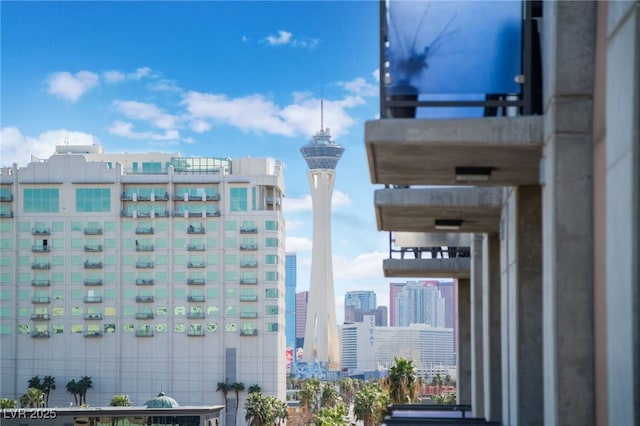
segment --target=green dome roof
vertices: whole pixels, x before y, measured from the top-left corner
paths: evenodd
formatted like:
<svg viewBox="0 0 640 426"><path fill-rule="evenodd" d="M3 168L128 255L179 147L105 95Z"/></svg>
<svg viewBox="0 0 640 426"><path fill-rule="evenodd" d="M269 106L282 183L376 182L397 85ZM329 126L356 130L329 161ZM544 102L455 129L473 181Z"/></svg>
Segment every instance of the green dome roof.
<svg viewBox="0 0 640 426"><path fill-rule="evenodd" d="M148 408L174 408L179 406L179 403L174 399L170 397L165 395L164 392L159 392L158 396L146 402L144 406Z"/></svg>

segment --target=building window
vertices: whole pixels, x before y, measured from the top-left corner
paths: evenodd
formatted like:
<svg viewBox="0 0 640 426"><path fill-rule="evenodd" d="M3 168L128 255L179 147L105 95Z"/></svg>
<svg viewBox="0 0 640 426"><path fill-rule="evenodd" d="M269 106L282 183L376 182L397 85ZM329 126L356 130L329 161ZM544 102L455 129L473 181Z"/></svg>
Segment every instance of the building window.
<svg viewBox="0 0 640 426"><path fill-rule="evenodd" d="M277 332L278 330L278 323L265 323L265 331L268 332Z"/></svg>
<svg viewBox="0 0 640 426"><path fill-rule="evenodd" d="M269 288L265 289L265 297L269 299L273 299L278 297L278 289L276 288Z"/></svg>
<svg viewBox="0 0 640 426"><path fill-rule="evenodd" d="M265 230L272 231L277 231L278 229L278 221L268 220L265 223Z"/></svg>
<svg viewBox="0 0 640 426"><path fill-rule="evenodd" d="M277 265L278 263L278 256L274 254L268 254L266 255L265 256L265 263L268 264L273 265Z"/></svg>
<svg viewBox="0 0 640 426"><path fill-rule="evenodd" d="M269 271L265 272L265 280L268 281L277 281L278 279L278 272L276 271Z"/></svg>
<svg viewBox="0 0 640 426"><path fill-rule="evenodd" d="M76 212L109 212L111 209L111 190L108 188L76 188Z"/></svg>
<svg viewBox="0 0 640 426"><path fill-rule="evenodd" d="M247 204L247 188L230 188L230 211L234 212L235 211L239 211L246 212L248 207Z"/></svg>
<svg viewBox="0 0 640 426"><path fill-rule="evenodd" d="M23 205L25 213L37 213L48 212L55 213L59 212L59 189L31 188L25 188L23 194Z"/></svg>
<svg viewBox="0 0 640 426"><path fill-rule="evenodd" d="M268 248L277 248L278 246L278 238L271 237L267 237L266 239L265 237L265 246Z"/></svg>
<svg viewBox="0 0 640 426"><path fill-rule="evenodd" d="M278 306L272 305L268 305L266 306L265 307L265 315L277 315L278 313Z"/></svg>

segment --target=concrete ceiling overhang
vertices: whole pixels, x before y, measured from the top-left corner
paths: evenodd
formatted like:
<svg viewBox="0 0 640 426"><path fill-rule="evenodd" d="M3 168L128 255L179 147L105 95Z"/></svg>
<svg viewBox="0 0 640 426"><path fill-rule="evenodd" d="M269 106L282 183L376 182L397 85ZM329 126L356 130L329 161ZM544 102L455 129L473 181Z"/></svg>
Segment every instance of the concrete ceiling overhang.
<svg viewBox="0 0 640 426"><path fill-rule="evenodd" d="M502 205L503 188L487 187L435 187L433 188L393 188L376 190L374 194L374 201L378 230L385 231L410 232L446 232L483 233L498 232ZM455 231L436 229L436 220L461 220L460 229Z"/></svg>
<svg viewBox="0 0 640 426"><path fill-rule="evenodd" d="M489 179L483 182L475 182L484 185L510 186L539 184L539 171L543 142L543 124L541 116L520 116L454 119L382 119L365 122L365 141L371 178L373 184L408 185L458 185L462 182L456 179L456 167L490 168L491 172Z"/></svg>
<svg viewBox="0 0 640 426"><path fill-rule="evenodd" d="M385 277L409 277L418 278L422 277L439 278L470 278L470 258L447 258L445 259L387 259L383 260L383 271Z"/></svg>

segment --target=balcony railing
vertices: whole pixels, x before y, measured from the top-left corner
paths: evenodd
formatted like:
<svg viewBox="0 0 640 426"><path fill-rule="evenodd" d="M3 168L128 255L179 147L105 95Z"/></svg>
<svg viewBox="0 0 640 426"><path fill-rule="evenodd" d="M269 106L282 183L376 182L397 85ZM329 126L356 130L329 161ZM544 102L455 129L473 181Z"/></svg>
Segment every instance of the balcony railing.
<svg viewBox="0 0 640 426"><path fill-rule="evenodd" d="M257 233L257 227L253 226L244 226L246 227L241 227L240 232L240 233L245 234L253 234Z"/></svg>
<svg viewBox="0 0 640 426"><path fill-rule="evenodd" d="M100 337L102 336L102 332L100 331L85 331L84 333L84 337L89 338L96 337Z"/></svg>
<svg viewBox="0 0 640 426"><path fill-rule="evenodd" d="M199 227L189 226L187 229L187 233L190 234L204 234L205 232L205 228L201 226Z"/></svg>
<svg viewBox="0 0 640 426"><path fill-rule="evenodd" d="M240 318L247 319L253 318L257 318L258 316L257 312L241 312L240 314Z"/></svg>
<svg viewBox="0 0 640 426"><path fill-rule="evenodd" d="M50 320L50 315L48 314L32 314L31 317L32 320L41 321L46 321Z"/></svg>
<svg viewBox="0 0 640 426"><path fill-rule="evenodd" d="M143 303L150 303L154 302L154 296L150 295L139 295L135 297L136 302Z"/></svg>
<svg viewBox="0 0 640 426"><path fill-rule="evenodd" d="M154 279L150 278L148 279L144 279L138 278L137 280L136 278L135 284L139 286L147 286L154 285Z"/></svg>
<svg viewBox="0 0 640 426"><path fill-rule="evenodd" d="M168 215L168 211L166 210L155 210L155 216L158 217L167 217Z"/></svg>
<svg viewBox="0 0 640 426"><path fill-rule="evenodd" d="M85 296L83 300L84 300L85 303L101 303L103 299L102 296Z"/></svg>
<svg viewBox="0 0 640 426"><path fill-rule="evenodd" d="M207 217L219 217L221 213L219 210L213 211L209 211L208 209L205 213Z"/></svg>
<svg viewBox="0 0 640 426"><path fill-rule="evenodd" d="M87 235L102 235L103 231L102 228L96 227L86 227L88 228L84 228L84 234Z"/></svg>
<svg viewBox="0 0 640 426"><path fill-rule="evenodd" d="M257 329L244 329L240 331L240 335L243 336L257 336L258 332Z"/></svg>
<svg viewBox="0 0 640 426"><path fill-rule="evenodd" d="M135 318L138 319L152 319L154 318L154 314L151 312L139 312L135 314Z"/></svg>
<svg viewBox="0 0 640 426"><path fill-rule="evenodd" d="M35 287L48 287L51 285L51 281L48 279L35 279L31 281L31 285Z"/></svg>
<svg viewBox="0 0 640 426"><path fill-rule="evenodd" d="M256 295L240 295L240 301L244 301L253 302L258 300L258 296Z"/></svg>
<svg viewBox="0 0 640 426"><path fill-rule="evenodd" d="M122 194L121 192L120 199L123 201L132 201L133 199L133 194L124 192Z"/></svg>
<svg viewBox="0 0 640 426"><path fill-rule="evenodd" d="M154 228L152 227L137 227L135 231L136 234L146 235L150 234L154 234Z"/></svg>
<svg viewBox="0 0 640 426"><path fill-rule="evenodd" d="M88 313L84 315L84 319L87 320L102 320L103 316L101 313Z"/></svg>
<svg viewBox="0 0 640 426"><path fill-rule="evenodd" d="M50 337L50 333L47 329L47 331L41 330L37 330L39 331L35 331L31 332L31 337L34 338L48 338Z"/></svg>
<svg viewBox="0 0 640 426"><path fill-rule="evenodd" d="M203 278L188 278L187 280L187 284L190 285L204 285L205 283L205 279Z"/></svg>
<svg viewBox="0 0 640 426"><path fill-rule="evenodd" d="M251 261L247 261L241 262L240 266L244 268L255 268L258 266L258 262L255 260Z"/></svg>
<svg viewBox="0 0 640 426"><path fill-rule="evenodd" d="M0 210L0 217L3 218L12 218L13 216L13 212L11 211L6 210L2 210L1 212Z"/></svg>
<svg viewBox="0 0 640 426"><path fill-rule="evenodd" d="M187 263L187 267L190 268L203 268L205 267L205 263L203 262L199 262L191 261Z"/></svg>
<svg viewBox="0 0 640 426"><path fill-rule="evenodd" d="M13 195L11 194L4 194L0 195L0 201L3 202L8 202L13 201Z"/></svg>
<svg viewBox="0 0 640 426"><path fill-rule="evenodd" d="M122 210L121 213L121 217L130 218L132 218L134 216L134 212L129 210Z"/></svg>
<svg viewBox="0 0 640 426"><path fill-rule="evenodd" d="M187 301L190 302L204 302L205 300L205 296L201 295L188 295L187 297Z"/></svg>
<svg viewBox="0 0 640 426"><path fill-rule="evenodd" d="M209 201L219 201L220 199L220 194L209 194L207 195L206 196L206 200Z"/></svg>
<svg viewBox="0 0 640 426"><path fill-rule="evenodd" d="M138 337L153 337L154 335L153 330L136 330L135 334L137 338Z"/></svg>
<svg viewBox="0 0 640 426"><path fill-rule="evenodd" d="M257 244L251 244L243 243L241 244L240 245L240 250L257 250L258 247Z"/></svg>
<svg viewBox="0 0 640 426"><path fill-rule="evenodd" d="M48 262L34 262L31 267L32 269L37 270L44 270L49 269L51 268L51 264Z"/></svg>
<svg viewBox="0 0 640 426"><path fill-rule="evenodd" d="M189 330L187 333L188 337L189 336L195 337L204 336L204 330Z"/></svg>
<svg viewBox="0 0 640 426"><path fill-rule="evenodd" d="M31 235L50 235L50 228L33 228L31 233L33 234Z"/></svg>
<svg viewBox="0 0 640 426"><path fill-rule="evenodd" d="M141 252L149 252L154 250L154 245L152 244L136 244L136 251Z"/></svg>
<svg viewBox="0 0 640 426"><path fill-rule="evenodd" d="M50 303L50 297L46 296L36 296L31 298L31 302L35 304L46 304Z"/></svg>
<svg viewBox="0 0 640 426"><path fill-rule="evenodd" d="M84 251L87 252L102 252L103 250L103 246L101 245L85 245L84 247Z"/></svg>
<svg viewBox="0 0 640 426"><path fill-rule="evenodd" d="M257 278L241 278L240 280L240 284L257 284Z"/></svg>
<svg viewBox="0 0 640 426"><path fill-rule="evenodd" d="M204 251L205 249L205 248L204 244L188 244L187 247L187 251Z"/></svg>
<svg viewBox="0 0 640 426"><path fill-rule="evenodd" d="M154 266L154 262L150 261L137 261L135 265L137 269L144 269L153 268Z"/></svg>
<svg viewBox="0 0 640 426"><path fill-rule="evenodd" d="M84 268L87 269L101 269L103 266L102 262L96 261L98 262L86 261L84 263Z"/></svg>
<svg viewBox="0 0 640 426"><path fill-rule="evenodd" d="M191 312L187 313L187 318L190 319L201 319L205 318L205 316L204 312Z"/></svg>
<svg viewBox="0 0 640 426"><path fill-rule="evenodd" d="M85 279L84 281L84 285L87 286L102 286L103 284L103 280L101 279Z"/></svg>
<svg viewBox="0 0 640 426"><path fill-rule="evenodd" d="M47 246L33 245L31 248L31 251L34 252L49 252L51 247Z"/></svg>

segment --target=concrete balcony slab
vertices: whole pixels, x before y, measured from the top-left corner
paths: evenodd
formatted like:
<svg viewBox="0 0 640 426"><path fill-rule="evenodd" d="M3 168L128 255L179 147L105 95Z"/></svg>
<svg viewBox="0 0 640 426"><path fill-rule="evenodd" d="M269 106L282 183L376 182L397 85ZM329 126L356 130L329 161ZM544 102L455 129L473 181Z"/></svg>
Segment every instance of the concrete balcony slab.
<svg viewBox="0 0 640 426"><path fill-rule="evenodd" d="M438 187L436 188L393 188L376 190L374 194L374 201L378 230L405 232L447 232L476 233L497 232L499 229L503 189L488 187ZM459 230L446 230L436 227L436 220L461 220Z"/></svg>
<svg viewBox="0 0 640 426"><path fill-rule="evenodd" d="M383 271L385 277L410 277L417 278L421 277L440 278L454 278L458 279L465 278L470 278L470 258L449 258L443 259L440 258L436 259L383 259Z"/></svg>
<svg viewBox="0 0 640 426"><path fill-rule="evenodd" d="M539 164L542 153L543 139L543 122L541 116L521 116L453 119L383 119L365 122L365 141L371 178L373 184L405 185L457 185L464 184L510 186L539 184ZM466 182L456 179L456 167L488 168L492 171L487 181Z"/></svg>

